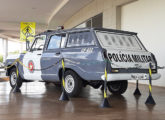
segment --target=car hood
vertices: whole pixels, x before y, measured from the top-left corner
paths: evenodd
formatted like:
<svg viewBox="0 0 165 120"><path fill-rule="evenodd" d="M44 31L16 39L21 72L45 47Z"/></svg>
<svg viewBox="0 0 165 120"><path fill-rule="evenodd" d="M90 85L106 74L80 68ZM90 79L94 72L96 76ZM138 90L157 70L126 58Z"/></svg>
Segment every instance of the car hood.
<svg viewBox="0 0 165 120"><path fill-rule="evenodd" d="M10 59L18 59L20 56L20 54L15 54L13 55L8 55L7 60Z"/></svg>

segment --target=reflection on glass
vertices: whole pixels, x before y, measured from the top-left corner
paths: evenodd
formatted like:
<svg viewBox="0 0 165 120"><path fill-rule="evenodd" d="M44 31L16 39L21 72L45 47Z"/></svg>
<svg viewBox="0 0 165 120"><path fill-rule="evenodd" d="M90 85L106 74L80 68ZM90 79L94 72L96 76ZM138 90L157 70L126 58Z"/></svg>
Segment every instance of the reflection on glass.
<svg viewBox="0 0 165 120"><path fill-rule="evenodd" d="M140 43L138 41L137 37L134 35L128 34L124 34L114 33L103 31L97 31L96 34L97 32L97 36L99 40L105 48L106 47L114 48L125 49L130 49L134 50L132 49L140 50L141 48Z"/></svg>

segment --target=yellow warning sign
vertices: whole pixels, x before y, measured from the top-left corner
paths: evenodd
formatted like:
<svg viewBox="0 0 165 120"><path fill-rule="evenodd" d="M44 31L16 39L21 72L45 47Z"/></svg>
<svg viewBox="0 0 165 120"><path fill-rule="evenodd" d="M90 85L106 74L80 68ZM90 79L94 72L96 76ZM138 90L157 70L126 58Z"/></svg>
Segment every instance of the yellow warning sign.
<svg viewBox="0 0 165 120"><path fill-rule="evenodd" d="M20 40L22 41L26 41L27 40L32 41L34 39L35 33L35 29L36 25L35 22L21 22L20 25Z"/></svg>

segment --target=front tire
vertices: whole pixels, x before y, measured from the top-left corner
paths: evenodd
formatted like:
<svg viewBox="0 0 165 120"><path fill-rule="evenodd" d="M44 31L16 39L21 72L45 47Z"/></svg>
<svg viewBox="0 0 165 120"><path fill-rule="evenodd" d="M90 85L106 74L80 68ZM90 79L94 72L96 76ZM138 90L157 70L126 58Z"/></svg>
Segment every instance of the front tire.
<svg viewBox="0 0 165 120"><path fill-rule="evenodd" d="M64 76L65 82L65 90L67 94L71 97L76 97L80 94L82 87L82 79L74 72L70 70L69 70L67 71L66 71Z"/></svg>
<svg viewBox="0 0 165 120"><path fill-rule="evenodd" d="M128 81L126 80L122 80L124 81L113 81L109 82L107 86L108 86L109 91L113 94L120 95L124 93L125 93L125 92L127 89L128 85Z"/></svg>
<svg viewBox="0 0 165 120"><path fill-rule="evenodd" d="M10 81L10 85L13 89L14 88L16 87L16 83L18 88L20 88L22 85L23 80L22 79L20 76L17 76L16 69L17 68L12 68L10 72L10 77L9 75Z"/></svg>

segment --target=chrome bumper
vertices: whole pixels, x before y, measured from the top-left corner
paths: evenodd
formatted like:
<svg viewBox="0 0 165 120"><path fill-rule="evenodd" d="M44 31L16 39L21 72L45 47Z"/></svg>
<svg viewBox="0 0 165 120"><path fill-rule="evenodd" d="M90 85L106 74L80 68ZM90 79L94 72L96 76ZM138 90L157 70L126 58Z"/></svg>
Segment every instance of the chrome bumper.
<svg viewBox="0 0 165 120"><path fill-rule="evenodd" d="M118 74L107 74L107 81L111 81L124 80L149 80L149 74L141 73L122 73ZM152 74L152 80L156 80L160 78L162 76L158 73L154 74ZM105 75L102 75L101 78L103 80L105 80Z"/></svg>

